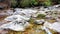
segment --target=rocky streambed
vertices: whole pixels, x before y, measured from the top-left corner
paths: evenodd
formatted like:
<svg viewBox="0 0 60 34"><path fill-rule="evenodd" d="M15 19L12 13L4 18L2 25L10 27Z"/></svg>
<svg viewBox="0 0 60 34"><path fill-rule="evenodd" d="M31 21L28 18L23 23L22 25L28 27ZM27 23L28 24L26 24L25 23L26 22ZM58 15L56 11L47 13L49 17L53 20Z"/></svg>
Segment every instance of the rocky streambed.
<svg viewBox="0 0 60 34"><path fill-rule="evenodd" d="M21 8L18 8L5 10L1 11L0 14L1 19L0 22L1 22L0 31L1 34L59 34L60 30L60 5L53 5L55 6L46 7L48 8L44 7L40 7L38 10L37 7L33 8L23 8L25 9ZM5 32L6 31L8 32Z"/></svg>

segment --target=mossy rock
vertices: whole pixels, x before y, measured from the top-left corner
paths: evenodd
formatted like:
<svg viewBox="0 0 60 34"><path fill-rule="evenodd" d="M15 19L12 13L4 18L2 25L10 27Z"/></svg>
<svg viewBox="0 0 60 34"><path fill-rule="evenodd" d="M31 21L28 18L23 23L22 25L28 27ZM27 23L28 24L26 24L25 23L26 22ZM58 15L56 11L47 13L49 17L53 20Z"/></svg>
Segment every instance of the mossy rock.
<svg viewBox="0 0 60 34"><path fill-rule="evenodd" d="M45 19L45 16L47 16L43 14L39 14L37 17L37 19Z"/></svg>

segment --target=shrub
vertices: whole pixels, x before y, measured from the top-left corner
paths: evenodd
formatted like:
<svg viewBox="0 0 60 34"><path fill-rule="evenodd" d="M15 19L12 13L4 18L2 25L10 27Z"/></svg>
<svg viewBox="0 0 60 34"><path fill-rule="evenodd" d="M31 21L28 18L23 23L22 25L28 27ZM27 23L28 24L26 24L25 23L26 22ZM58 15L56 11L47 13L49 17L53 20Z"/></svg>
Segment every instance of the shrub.
<svg viewBox="0 0 60 34"><path fill-rule="evenodd" d="M45 6L50 6L52 4L51 0L47 0L44 2Z"/></svg>
<svg viewBox="0 0 60 34"><path fill-rule="evenodd" d="M15 6L20 7L27 7L40 5L41 7L41 5L44 6L49 6L55 4L59 4L60 2L60 0L11 0L11 7L17 7Z"/></svg>
<svg viewBox="0 0 60 34"><path fill-rule="evenodd" d="M36 0L31 0L31 3L29 4L34 5L38 5L38 1Z"/></svg>
<svg viewBox="0 0 60 34"><path fill-rule="evenodd" d="M31 6L38 5L38 4L37 0L23 0L20 2L20 6L23 7L27 7Z"/></svg>
<svg viewBox="0 0 60 34"><path fill-rule="evenodd" d="M15 0L11 0L11 7L16 7L17 5L17 1Z"/></svg>
<svg viewBox="0 0 60 34"><path fill-rule="evenodd" d="M30 3L30 0L21 0L20 5L22 7L28 7Z"/></svg>
<svg viewBox="0 0 60 34"><path fill-rule="evenodd" d="M52 0L38 0L40 5L45 6L50 6L52 2L50 1Z"/></svg>

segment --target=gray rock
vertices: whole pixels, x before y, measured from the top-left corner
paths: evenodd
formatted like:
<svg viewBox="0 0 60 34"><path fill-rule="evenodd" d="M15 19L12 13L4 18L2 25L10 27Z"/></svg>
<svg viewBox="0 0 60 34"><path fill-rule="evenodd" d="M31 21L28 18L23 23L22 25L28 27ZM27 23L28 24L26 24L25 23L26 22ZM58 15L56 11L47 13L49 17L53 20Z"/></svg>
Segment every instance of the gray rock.
<svg viewBox="0 0 60 34"><path fill-rule="evenodd" d="M0 6L0 9L4 9L4 6Z"/></svg>
<svg viewBox="0 0 60 34"><path fill-rule="evenodd" d="M42 24L46 21L43 19L39 20L37 20L33 23L38 24Z"/></svg>
<svg viewBox="0 0 60 34"><path fill-rule="evenodd" d="M53 29L55 31L60 32L60 23L58 22L51 23L47 22L46 23L45 21L44 26L50 29Z"/></svg>
<svg viewBox="0 0 60 34"><path fill-rule="evenodd" d="M4 29L8 29L16 31L25 31L26 28L28 28L30 24L27 22L19 20L20 21L16 20L9 23L5 24L4 24L0 26L0 30L1 28Z"/></svg>
<svg viewBox="0 0 60 34"><path fill-rule="evenodd" d="M3 20L9 21L13 21L17 19L27 20L27 22L30 18L25 17L20 15L11 15L13 16L9 16Z"/></svg>

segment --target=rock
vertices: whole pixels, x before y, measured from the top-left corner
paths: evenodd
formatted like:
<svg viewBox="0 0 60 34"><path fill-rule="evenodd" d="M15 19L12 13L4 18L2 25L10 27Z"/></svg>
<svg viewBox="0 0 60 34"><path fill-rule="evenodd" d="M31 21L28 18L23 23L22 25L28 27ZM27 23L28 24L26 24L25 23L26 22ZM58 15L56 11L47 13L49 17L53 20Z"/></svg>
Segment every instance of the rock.
<svg viewBox="0 0 60 34"><path fill-rule="evenodd" d="M16 8L13 10L18 11L22 11L24 9L20 8Z"/></svg>
<svg viewBox="0 0 60 34"><path fill-rule="evenodd" d="M30 18L25 17L20 15L14 15L10 16L4 19L4 20L9 21L13 21L17 19L27 20L27 22Z"/></svg>
<svg viewBox="0 0 60 34"><path fill-rule="evenodd" d="M39 11L39 14L43 14L46 15L46 12L45 14L46 11Z"/></svg>
<svg viewBox="0 0 60 34"><path fill-rule="evenodd" d="M46 19L50 19L54 18L50 15L46 15L46 17L45 15Z"/></svg>
<svg viewBox="0 0 60 34"><path fill-rule="evenodd" d="M57 8L60 7L60 3L59 5L54 5L53 7Z"/></svg>
<svg viewBox="0 0 60 34"><path fill-rule="evenodd" d="M36 20L35 23L38 24L42 24L46 21L43 19L39 20Z"/></svg>
<svg viewBox="0 0 60 34"><path fill-rule="evenodd" d="M50 28L51 29L56 30L54 31L60 32L60 23L56 22L55 23L54 22Z"/></svg>
<svg viewBox="0 0 60 34"><path fill-rule="evenodd" d="M2 6L0 6L0 9L4 9L4 7Z"/></svg>
<svg viewBox="0 0 60 34"><path fill-rule="evenodd" d="M34 15L37 11L38 10L28 9L15 9L16 11L12 14L15 15L19 15L26 16L30 18L32 15L33 17L33 13Z"/></svg>
<svg viewBox="0 0 60 34"><path fill-rule="evenodd" d="M60 19L57 18L56 21L60 22Z"/></svg>
<svg viewBox="0 0 60 34"><path fill-rule="evenodd" d="M1 28L4 29L8 29L16 31L26 31L24 30L30 26L31 25L27 22L26 22L19 20L21 21L16 20L15 21L5 24L1 25L0 28L1 30Z"/></svg>
<svg viewBox="0 0 60 34"><path fill-rule="evenodd" d="M5 29L10 29L16 31L25 31L25 29L29 27L30 24L27 22L30 18L24 17L26 16L17 15L14 15L10 16L4 19L4 20L9 21L11 22L1 25L1 27L0 28Z"/></svg>
<svg viewBox="0 0 60 34"><path fill-rule="evenodd" d="M50 30L44 26L43 29L44 30L45 30L47 34L52 34L52 32L50 32Z"/></svg>
<svg viewBox="0 0 60 34"><path fill-rule="evenodd" d="M5 17L5 15L9 16L13 14L13 10L7 9L9 10L2 10L0 11L0 15L4 15Z"/></svg>
<svg viewBox="0 0 60 34"><path fill-rule="evenodd" d="M60 32L60 23L58 22L52 23L46 22L45 21L44 26L50 29L52 29L58 32Z"/></svg>
<svg viewBox="0 0 60 34"><path fill-rule="evenodd" d="M12 10L8 9L10 10L6 10L6 12L8 15L12 15L13 14L13 10Z"/></svg>
<svg viewBox="0 0 60 34"><path fill-rule="evenodd" d="M39 9L42 11L45 9L43 6Z"/></svg>

